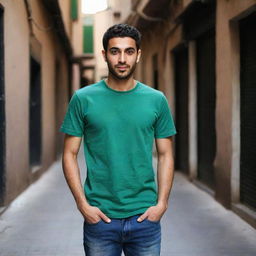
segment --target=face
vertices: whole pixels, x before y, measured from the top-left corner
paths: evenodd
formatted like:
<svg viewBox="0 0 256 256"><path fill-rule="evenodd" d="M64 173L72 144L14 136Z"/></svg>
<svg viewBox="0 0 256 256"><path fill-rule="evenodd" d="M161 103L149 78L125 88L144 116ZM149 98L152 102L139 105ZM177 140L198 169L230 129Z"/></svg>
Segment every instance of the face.
<svg viewBox="0 0 256 256"><path fill-rule="evenodd" d="M135 40L129 37L125 37L121 38L120 37L116 37L109 40L108 47L107 51L102 51L104 58L107 63L110 75L117 79L127 79L131 77L136 67L136 65L139 61L141 53L141 49L137 51L136 44Z"/></svg>

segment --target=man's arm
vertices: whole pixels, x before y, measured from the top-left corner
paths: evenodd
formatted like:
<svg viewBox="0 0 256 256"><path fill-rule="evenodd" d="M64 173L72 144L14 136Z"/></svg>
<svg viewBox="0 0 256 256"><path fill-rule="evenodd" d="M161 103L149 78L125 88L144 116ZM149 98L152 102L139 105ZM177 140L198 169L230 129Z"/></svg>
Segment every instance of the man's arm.
<svg viewBox="0 0 256 256"><path fill-rule="evenodd" d="M149 220L156 221L160 220L162 216L165 212L167 210L169 197L172 186L174 174L174 162L172 148L172 137L168 137L166 138L162 138L156 139L156 146L158 158L157 170L158 192L158 201L156 206L149 207L145 213L141 215L138 221L142 221L147 218L149 218Z"/></svg>
<svg viewBox="0 0 256 256"><path fill-rule="evenodd" d="M79 150L82 138L69 135L65 135L62 163L63 171L68 185L73 195L77 205L77 207L85 219L90 223L97 223L102 219L107 222L111 221L98 207L90 206L86 199L83 188L81 182L80 172L77 160L77 157Z"/></svg>

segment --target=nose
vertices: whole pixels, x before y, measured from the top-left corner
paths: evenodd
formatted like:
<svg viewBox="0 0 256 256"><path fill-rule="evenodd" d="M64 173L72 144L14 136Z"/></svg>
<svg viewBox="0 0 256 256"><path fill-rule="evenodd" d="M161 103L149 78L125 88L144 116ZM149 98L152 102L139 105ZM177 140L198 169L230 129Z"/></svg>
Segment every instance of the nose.
<svg viewBox="0 0 256 256"><path fill-rule="evenodd" d="M126 62L125 57L125 53L123 52L120 53L119 62L121 63L125 63Z"/></svg>

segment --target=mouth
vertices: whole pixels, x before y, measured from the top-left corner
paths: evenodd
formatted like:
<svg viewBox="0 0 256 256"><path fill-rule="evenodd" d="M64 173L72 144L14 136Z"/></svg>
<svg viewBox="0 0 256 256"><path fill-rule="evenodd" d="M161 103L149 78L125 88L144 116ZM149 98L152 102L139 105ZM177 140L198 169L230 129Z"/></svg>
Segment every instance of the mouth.
<svg viewBox="0 0 256 256"><path fill-rule="evenodd" d="M117 69L121 71L126 71L124 70L128 69L128 66L116 66Z"/></svg>

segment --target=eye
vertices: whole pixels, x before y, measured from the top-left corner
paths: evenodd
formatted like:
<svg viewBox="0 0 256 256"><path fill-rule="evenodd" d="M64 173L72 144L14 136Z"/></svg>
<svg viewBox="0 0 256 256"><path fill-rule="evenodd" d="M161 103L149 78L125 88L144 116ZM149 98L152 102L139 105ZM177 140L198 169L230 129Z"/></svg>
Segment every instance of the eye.
<svg viewBox="0 0 256 256"><path fill-rule="evenodd" d="M128 55L130 55L134 54L135 50L133 49L128 49L127 52Z"/></svg>
<svg viewBox="0 0 256 256"><path fill-rule="evenodd" d="M110 52L113 56L114 55L118 54L118 50L116 49L111 49Z"/></svg>

